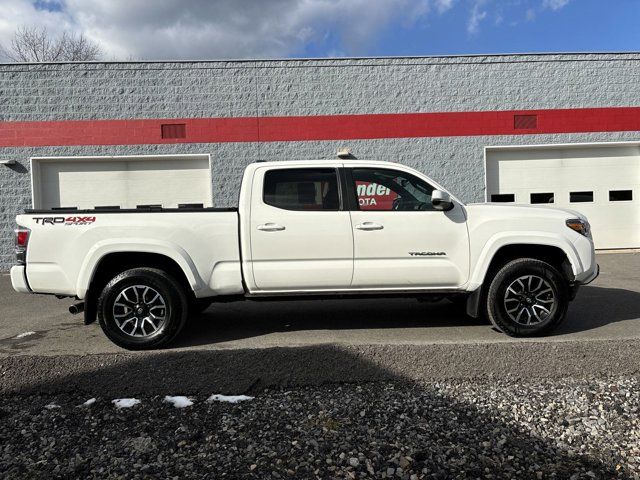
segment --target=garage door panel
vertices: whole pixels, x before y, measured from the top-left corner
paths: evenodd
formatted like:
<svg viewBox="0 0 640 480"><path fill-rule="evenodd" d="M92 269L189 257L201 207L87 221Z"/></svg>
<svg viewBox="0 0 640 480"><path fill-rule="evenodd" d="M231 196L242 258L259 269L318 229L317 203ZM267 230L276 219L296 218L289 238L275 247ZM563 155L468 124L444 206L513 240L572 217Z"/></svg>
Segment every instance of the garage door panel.
<svg viewBox="0 0 640 480"><path fill-rule="evenodd" d="M587 216L592 226L596 248L640 248L640 149L637 145L612 147L608 146L542 148L538 147L511 149L487 150L487 196L489 200L493 194L514 194L516 203L530 204L532 193L552 193L554 202L548 206L573 209ZM612 201L608 193L613 190L631 190L632 200ZM593 202L571 202L571 192L593 192Z"/></svg>
<svg viewBox="0 0 640 480"><path fill-rule="evenodd" d="M76 159L61 158L33 159L34 208L75 207L82 209L89 209L98 206L118 206L122 208L134 208L138 205L147 204L159 204L165 207L176 207L181 203L201 203L205 206L212 206L212 192L209 155L182 156L82 158Z"/></svg>

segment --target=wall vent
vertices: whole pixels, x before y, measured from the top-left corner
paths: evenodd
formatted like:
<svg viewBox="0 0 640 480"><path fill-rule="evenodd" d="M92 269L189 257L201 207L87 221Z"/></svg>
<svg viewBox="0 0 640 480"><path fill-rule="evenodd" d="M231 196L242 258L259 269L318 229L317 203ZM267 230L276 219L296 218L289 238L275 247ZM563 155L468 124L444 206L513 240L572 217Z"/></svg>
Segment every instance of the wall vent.
<svg viewBox="0 0 640 480"><path fill-rule="evenodd" d="M186 124L161 124L161 137L164 139L175 139L186 138Z"/></svg>
<svg viewBox="0 0 640 480"><path fill-rule="evenodd" d="M514 115L514 129L537 129L537 115Z"/></svg>

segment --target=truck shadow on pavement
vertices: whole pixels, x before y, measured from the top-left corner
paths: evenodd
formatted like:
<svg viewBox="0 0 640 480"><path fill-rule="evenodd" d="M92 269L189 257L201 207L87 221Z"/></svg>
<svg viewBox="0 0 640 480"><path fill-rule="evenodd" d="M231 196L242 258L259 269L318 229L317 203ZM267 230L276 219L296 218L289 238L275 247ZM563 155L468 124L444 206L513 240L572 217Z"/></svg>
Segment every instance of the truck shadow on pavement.
<svg viewBox="0 0 640 480"><path fill-rule="evenodd" d="M0 359L3 381L0 394L40 398L43 406L31 405L31 415L56 416L57 412L43 409L57 395L66 395L68 408L60 412L66 417L56 419L56 446L46 450L21 448L32 453L19 472L24 476L44 476L52 458L104 458L103 435L118 439L119 446L108 452L116 476L121 468L136 470L141 465L156 465L157 451L139 452L132 468L127 449L123 447L144 434L168 451L180 451L174 443L185 437L193 473L211 474L210 463L218 454L226 470L257 478L278 470L286 479L286 465L262 465L251 475L247 467L256 461L244 447L248 441L242 439L230 460L224 452L236 444L221 428L222 416L236 418L237 429L249 438L256 436L263 446L278 452L278 458L321 458L305 478L317 469L321 478L332 478L322 455L337 448L357 452L379 452L382 459L374 468L382 473L401 456L409 456L412 464L404 469L421 474L424 470L441 473L437 478L465 477L474 478L491 474L498 477L536 478L536 472L568 479L574 472L593 472L599 478L612 478L616 461L603 452L570 454L551 436L533 435L531 425L512 416L511 401L501 409L483 406L485 393L471 402L438 385L421 381L422 369L430 366L429 352L414 351L381 349L369 353L361 349L321 345L287 348L109 354L86 356L37 357L17 356ZM275 396L287 388L317 385L302 396L302 407L290 410L280 405L275 412L267 410L259 398L265 388L275 389ZM342 393L326 383L366 384L381 381L393 383L401 389L397 395L373 394L344 403ZM203 401L210 393L253 393L259 397L241 408L204 407ZM150 398L155 395L196 395L199 403L179 413ZM0 436L5 446L23 440L24 426L9 417L0 422ZM289 430L283 427L314 418L321 412L329 415L328 429L305 428ZM143 404L131 409L115 412L110 399L141 395ZM180 464L171 459L160 476L180 475ZM439 350L432 354L466 364L472 359ZM7 455L0 459L0 471L9 471L15 456ZM88 409L74 407L88 397L98 397L98 403ZM197 461L198 452L209 455L207 462ZM187 432L174 442L175 432ZM88 472L64 472L76 477ZM397 429L400 417L405 428ZM12 415L2 410L2 416Z"/></svg>
<svg viewBox="0 0 640 480"><path fill-rule="evenodd" d="M212 344L257 337L274 333L312 331L333 331L391 329L418 329L438 327L461 327L486 324L483 320L471 318L465 315L463 306L452 304L445 300L436 303L422 302L412 298L377 298L371 299L313 300L295 300L272 302L243 301L223 304L214 304L204 312L193 317L174 346L181 347Z"/></svg>
<svg viewBox="0 0 640 480"><path fill-rule="evenodd" d="M484 320L471 318L466 315L462 306L445 301L434 303L421 302L410 298L382 299L309 300L278 302L235 302L223 304L215 304L201 314L194 316L173 347L193 347L246 339L276 333L310 331L325 331L451 328L481 327L492 328ZM550 336L572 334L600 328L613 323L629 320L640 322L640 293L624 289L587 286L582 288L577 298L570 305L566 320ZM402 339L411 342L411 331L405 333ZM474 336L470 333L465 339L473 340Z"/></svg>
<svg viewBox="0 0 640 480"><path fill-rule="evenodd" d="M566 320L554 331L556 335L574 333L595 329L614 323L631 320L637 325L636 333L640 335L640 292L617 288L610 288L588 285L580 290L577 297L570 305Z"/></svg>

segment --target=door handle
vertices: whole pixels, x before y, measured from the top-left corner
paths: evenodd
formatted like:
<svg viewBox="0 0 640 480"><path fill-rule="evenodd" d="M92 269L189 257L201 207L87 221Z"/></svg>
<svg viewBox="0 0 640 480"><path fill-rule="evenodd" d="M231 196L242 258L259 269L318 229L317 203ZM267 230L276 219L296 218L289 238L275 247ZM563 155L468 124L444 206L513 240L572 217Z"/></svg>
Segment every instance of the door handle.
<svg viewBox="0 0 640 480"><path fill-rule="evenodd" d="M383 225L373 222L363 222L355 227L356 229L361 230L369 231L376 230L380 230L384 228Z"/></svg>
<svg viewBox="0 0 640 480"><path fill-rule="evenodd" d="M261 231L270 232L280 231L285 230L285 226L282 226L275 223L267 223L258 226L257 229Z"/></svg>

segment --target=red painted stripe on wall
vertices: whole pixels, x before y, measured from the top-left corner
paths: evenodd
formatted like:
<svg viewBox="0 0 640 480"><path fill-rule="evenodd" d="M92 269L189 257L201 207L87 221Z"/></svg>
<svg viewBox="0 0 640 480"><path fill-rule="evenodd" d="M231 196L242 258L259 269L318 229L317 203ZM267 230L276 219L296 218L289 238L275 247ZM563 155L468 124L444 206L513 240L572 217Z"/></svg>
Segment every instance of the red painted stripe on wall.
<svg viewBox="0 0 640 480"><path fill-rule="evenodd" d="M173 119L101 120L22 122L0 122L0 147L90 145L122 145L179 143L256 142L435 137L493 135L523 135L561 133L640 131L640 107L614 107L609 108L556 109L550 110L378 114L313 116ZM161 139L161 125L168 123L186 123L186 138ZM537 129L514 129L514 115L537 115Z"/></svg>

